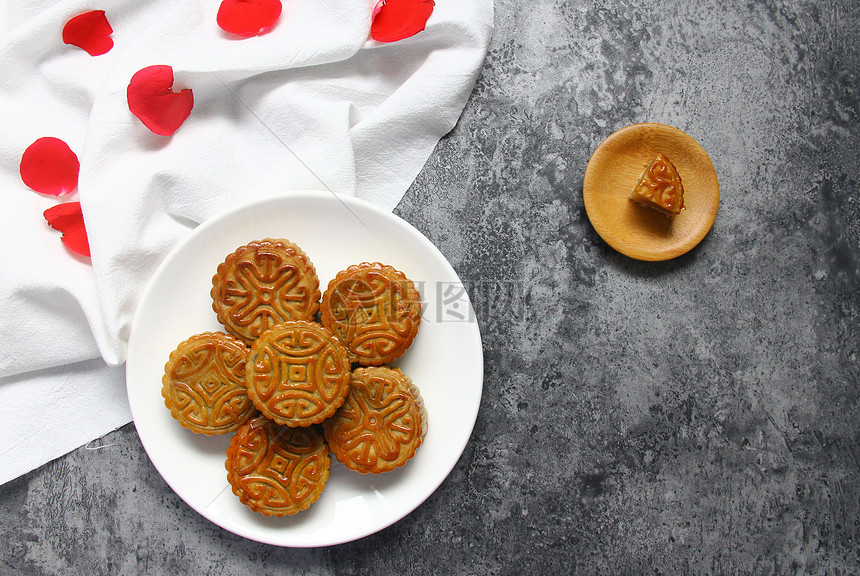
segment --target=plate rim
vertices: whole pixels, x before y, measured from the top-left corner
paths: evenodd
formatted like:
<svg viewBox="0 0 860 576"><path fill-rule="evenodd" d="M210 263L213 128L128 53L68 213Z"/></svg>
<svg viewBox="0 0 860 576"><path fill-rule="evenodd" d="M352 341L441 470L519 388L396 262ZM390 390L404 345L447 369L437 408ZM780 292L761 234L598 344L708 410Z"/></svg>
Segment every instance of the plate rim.
<svg viewBox="0 0 860 576"><path fill-rule="evenodd" d="M482 399L485 373L483 343L479 325L476 319L471 323L477 343L478 360L476 364L477 381L474 416L468 424L468 433L464 434L460 443L456 445L456 457L427 493L370 531L341 538L324 539L308 543L292 543L270 539L242 530L226 527L187 501L163 472L150 452L151 448L143 438L148 434L141 435L140 423L133 398L131 373L135 366L136 358L132 353L133 345L137 340L139 316L143 314L144 304L151 296L159 279L188 245L211 228L216 228L226 220L269 204L280 204L297 200L305 200L331 202L336 201L352 213L352 207L372 212L385 219L393 219L397 225L406 229L429 250L434 252L448 272L462 284L462 279L442 252L419 230L403 218L368 201L357 197L315 190L297 190L252 200L224 210L200 223L170 249L147 282L136 304L130 325L125 372L126 380L126 392L135 429L150 462L171 490L193 511L222 529L252 541L285 548L312 548L332 546L362 539L387 528L409 515L434 494L450 475L462 457L474 431ZM474 319L474 309L469 292L464 292L468 307Z"/></svg>
<svg viewBox="0 0 860 576"><path fill-rule="evenodd" d="M720 202L719 179L712 161L704 147L694 138L682 130L671 125L655 122L641 122L625 126L613 132L602 141L592 153L587 163L583 179L583 201L587 216L595 231L611 248L632 259L649 262L658 262L670 260L681 256L698 246L711 229L715 221ZM620 241L611 226L605 225L601 218L596 217L600 214L596 204L599 193L594 189L597 185L594 181L596 177L594 173L597 162L603 160L600 153L619 139L641 132L658 132L670 135L674 138L686 141L707 164L709 176L713 176L715 185L713 192L714 207L687 241L679 245L666 246L647 255L633 249Z"/></svg>

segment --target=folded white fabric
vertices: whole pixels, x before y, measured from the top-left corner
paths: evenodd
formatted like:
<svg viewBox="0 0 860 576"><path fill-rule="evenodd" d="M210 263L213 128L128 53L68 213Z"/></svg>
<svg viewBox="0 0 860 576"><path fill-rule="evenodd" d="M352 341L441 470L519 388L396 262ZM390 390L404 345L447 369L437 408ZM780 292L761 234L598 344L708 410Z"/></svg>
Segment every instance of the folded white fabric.
<svg viewBox="0 0 860 576"><path fill-rule="evenodd" d="M134 310L141 291L164 256L199 223L224 210L261 197L311 189L358 196L390 210L397 204L442 136L453 128L473 87L488 47L493 21L492 0L439 0L423 33L386 45L368 39L374 0L285 0L278 24L265 35L244 39L231 38L216 26L217 0L69 0L57 2L6 2L6 20L15 25L0 48L0 178L5 204L0 232L5 254L0 280L0 478L1 484L130 421L122 368ZM175 89L192 88L195 102L190 116L173 136L156 136L129 112L125 91L134 72L156 63L174 68ZM78 192L58 199L37 193L24 186L18 170L22 152L44 135L64 139L81 162ZM104 10L113 29L114 48L96 57L61 41L62 27L72 16L94 9ZM80 200L93 256L91 260L70 253L41 215L47 208L68 200Z"/></svg>

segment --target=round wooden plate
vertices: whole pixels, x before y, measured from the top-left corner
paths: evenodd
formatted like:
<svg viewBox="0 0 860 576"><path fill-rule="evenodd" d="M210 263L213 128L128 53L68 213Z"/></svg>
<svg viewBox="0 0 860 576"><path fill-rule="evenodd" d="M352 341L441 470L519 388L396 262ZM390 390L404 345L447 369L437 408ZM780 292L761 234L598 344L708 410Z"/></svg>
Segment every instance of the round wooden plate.
<svg viewBox="0 0 860 576"><path fill-rule="evenodd" d="M628 126L613 133L595 150L586 168L583 185L583 193L586 212L595 230L614 249L632 258L647 261L662 261L680 256L695 247L706 235L714 222L719 204L719 185L715 169L707 153L691 136L673 127L655 123L643 123ZM646 167L661 151L676 167L683 183L685 210L671 219L653 209L640 205L627 198Z"/></svg>

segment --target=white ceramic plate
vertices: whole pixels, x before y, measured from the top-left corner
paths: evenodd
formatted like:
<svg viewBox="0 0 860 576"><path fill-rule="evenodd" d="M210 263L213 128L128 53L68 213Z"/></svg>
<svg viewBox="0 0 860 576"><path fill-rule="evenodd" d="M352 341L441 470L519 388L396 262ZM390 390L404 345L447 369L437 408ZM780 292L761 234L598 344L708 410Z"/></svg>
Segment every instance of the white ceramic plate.
<svg viewBox="0 0 860 576"><path fill-rule="evenodd" d="M330 194L301 192L257 202L206 221L168 255L145 289L135 315L128 348L127 371L128 394L134 421L143 445L156 468L176 493L204 517L235 534L268 544L297 547L326 546L355 540L386 528L415 509L443 482L458 460L470 436L478 412L483 382L483 357L479 329L462 283L443 255L426 237L400 218L360 200ZM178 425L162 402L161 381L165 362L178 343L197 332L222 329L212 311L210 297L211 279L219 263L240 245L267 237L287 238L302 247L317 268L323 290L338 271L362 261L380 261L402 270L420 289L424 306L419 334L412 346L396 364L419 386L428 412L429 432L414 458L399 470L377 476L357 474L333 460L330 479L319 500L307 510L289 518L269 518L253 512L241 504L228 485L224 464L229 437L208 437L192 433Z"/></svg>

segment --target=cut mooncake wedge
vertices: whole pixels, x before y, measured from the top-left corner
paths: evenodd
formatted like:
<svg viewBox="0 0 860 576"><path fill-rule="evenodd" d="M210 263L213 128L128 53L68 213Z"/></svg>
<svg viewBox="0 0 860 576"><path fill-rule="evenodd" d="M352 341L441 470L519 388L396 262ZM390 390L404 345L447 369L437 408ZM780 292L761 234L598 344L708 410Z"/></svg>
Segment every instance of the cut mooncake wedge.
<svg viewBox="0 0 860 576"><path fill-rule="evenodd" d="M647 167L629 196L629 198L639 204L656 210L671 218L680 213L684 208L684 190L682 181L675 166L664 154L660 153Z"/></svg>

